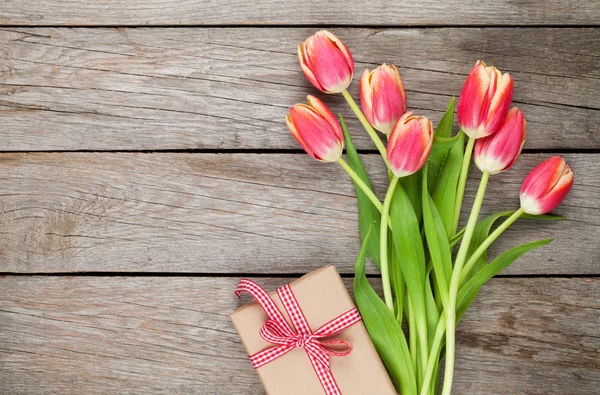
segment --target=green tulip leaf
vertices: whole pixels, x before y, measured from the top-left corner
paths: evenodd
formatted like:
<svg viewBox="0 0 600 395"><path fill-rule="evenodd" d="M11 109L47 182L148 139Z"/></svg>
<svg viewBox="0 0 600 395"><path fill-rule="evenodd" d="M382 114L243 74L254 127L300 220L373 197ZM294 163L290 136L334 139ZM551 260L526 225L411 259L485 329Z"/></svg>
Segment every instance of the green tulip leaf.
<svg viewBox="0 0 600 395"><path fill-rule="evenodd" d="M454 214L454 209L456 198L458 182L461 170L464 152L464 133L461 132L454 137L455 139L446 156L442 167L440 171L434 188L430 190L432 198L437 208L445 230L448 237L452 231L452 227Z"/></svg>
<svg viewBox="0 0 600 395"><path fill-rule="evenodd" d="M412 304L416 322L419 327L419 331L428 329L423 326L427 324L427 314L425 298L425 258L424 254L423 243L420 232L419 223L410 199L400 184L398 184L394 192L390 209L390 219L393 226L393 241L395 252L399 262L406 285L406 292Z"/></svg>
<svg viewBox="0 0 600 395"><path fill-rule="evenodd" d="M434 137L434 139L430 153L427 161L428 165L428 190L433 191L437 183L438 178L446 160L449 151L456 140L456 137L448 138L444 138Z"/></svg>
<svg viewBox="0 0 600 395"><path fill-rule="evenodd" d="M359 232L362 243L365 239L366 233L373 224L378 230L381 217L379 210L373 204L360 187L353 183L356 192L357 200L359 223ZM373 189L366 171L352 141L346 125L342 116L339 116L345 139L347 162L365 184L372 190ZM374 232L368 244L368 255L375 264L380 268L380 236L378 232Z"/></svg>
<svg viewBox="0 0 600 395"><path fill-rule="evenodd" d="M452 136L452 131L454 119L454 115L455 97L453 96L450 100L446 111L442 117L436 128L435 133L436 137L448 138Z"/></svg>
<svg viewBox="0 0 600 395"><path fill-rule="evenodd" d="M565 217L563 216L549 214L541 215L523 214L519 219L533 220L556 221L565 219ZM477 226L481 226L480 224L485 221L489 220L490 217L496 217L496 220L501 217L507 217L513 214L515 211L505 211L491 214L489 216L478 222ZM458 233L449 240L450 247L452 248L461 240L465 230L463 227ZM481 243L477 244L478 247Z"/></svg>
<svg viewBox="0 0 600 395"><path fill-rule="evenodd" d="M501 272L518 258L527 252L545 245L552 241L552 239L546 239L524 244L513 248L505 252L481 269L466 282L461 288L457 296L457 317L460 319L474 300L482 286L493 277Z"/></svg>
<svg viewBox="0 0 600 395"><path fill-rule="evenodd" d="M378 232L373 232L371 227L367 232L361 249L357 258L355 268L354 292L358 308L373 343L396 386L402 394L417 394L416 378L410 358L410 353L406 339L400 325L386 305L371 287L365 275L365 261L371 236Z"/></svg>
<svg viewBox="0 0 600 395"><path fill-rule="evenodd" d="M418 221L420 221L422 216L421 197L421 185L422 171L420 170L413 174L406 177L400 178L399 182L407 195L410 201L413 206L414 211Z"/></svg>
<svg viewBox="0 0 600 395"><path fill-rule="evenodd" d="M437 307L435 297L431 285L430 281L426 280L425 283L425 293L426 311L428 335L428 345L431 346L439 318L440 312Z"/></svg>
<svg viewBox="0 0 600 395"><path fill-rule="evenodd" d="M428 189L433 192L437 183L438 177L444 165L449 151L452 147L456 140L456 136L452 138L452 128L454 117L454 97L452 97L446 111L436 129L434 141L428 160Z"/></svg>
<svg viewBox="0 0 600 395"><path fill-rule="evenodd" d="M425 175L423 182L422 200L423 210L423 223L428 247L433 268L434 276L442 303L443 307L447 306L448 300L447 301L448 288L452 272L452 259L451 250L443 223L434 201L430 196L427 189L427 180Z"/></svg>
<svg viewBox="0 0 600 395"><path fill-rule="evenodd" d="M515 211L506 211L502 212L498 212L490 215L477 223L467 255L467 261L476 250L485 240L489 235L491 230L494 225L500 218L512 215ZM473 276L473 274L478 272L487 265L487 252L486 250L476 262L471 271L464 280L467 281ZM562 217L550 215L533 215L524 214L520 218L531 220L560 220Z"/></svg>
<svg viewBox="0 0 600 395"><path fill-rule="evenodd" d="M399 261L392 243L390 243L390 253L387 255L391 256L391 266L390 270L391 276L391 281L395 298L396 319L401 326L402 324L404 310L405 292L405 283ZM387 239L392 241L392 236Z"/></svg>

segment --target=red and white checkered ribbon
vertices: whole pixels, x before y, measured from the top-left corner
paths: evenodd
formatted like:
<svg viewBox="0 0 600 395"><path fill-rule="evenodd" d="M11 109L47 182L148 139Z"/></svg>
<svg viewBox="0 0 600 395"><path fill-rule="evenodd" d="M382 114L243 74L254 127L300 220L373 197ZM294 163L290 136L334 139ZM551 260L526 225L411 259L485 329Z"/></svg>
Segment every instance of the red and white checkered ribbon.
<svg viewBox="0 0 600 395"><path fill-rule="evenodd" d="M262 307L269 318L259 331L261 337L274 346L249 356L252 365L256 369L282 356L297 347L304 348L324 390L326 395L341 395L341 392L331 372L329 365L329 356L346 356L351 352L352 348L348 342L341 340L322 341L323 338L334 335L360 321L361 317L355 307L330 321L313 332L310 327L288 283L276 291L296 331L290 326L268 293L256 283L247 279L241 279L235 292L238 298L243 291L252 295ZM334 351L330 346L336 346Z"/></svg>

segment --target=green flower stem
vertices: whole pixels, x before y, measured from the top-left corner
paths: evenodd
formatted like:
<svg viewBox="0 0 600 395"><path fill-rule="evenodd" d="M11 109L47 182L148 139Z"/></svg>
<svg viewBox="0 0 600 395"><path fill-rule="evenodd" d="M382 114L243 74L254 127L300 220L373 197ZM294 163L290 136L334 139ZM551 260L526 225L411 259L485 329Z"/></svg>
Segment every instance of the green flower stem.
<svg viewBox="0 0 600 395"><path fill-rule="evenodd" d="M435 369L431 395L437 395L439 394L440 384L441 368L441 364L437 362Z"/></svg>
<svg viewBox="0 0 600 395"><path fill-rule="evenodd" d="M396 319L401 327L403 320L404 313L405 287L405 283L401 269L399 266L400 264L396 255L395 249L392 249L392 260L390 272L393 279L393 283L395 287L393 291L396 299Z"/></svg>
<svg viewBox="0 0 600 395"><path fill-rule="evenodd" d="M393 195L399 180L399 177L394 177L391 181L384 200L383 209L381 210L380 235L381 274L383 287L384 299L386 304L393 314L394 312L394 307L389 272L389 267L387 259L388 245L388 231L389 211Z"/></svg>
<svg viewBox="0 0 600 395"><path fill-rule="evenodd" d="M421 395L427 395L427 388L430 384L434 373L436 363L438 360L446 328L445 315L443 311L440 316L428 358ZM513 223L524 213L524 209L520 208L508 218L492 233L485 240L466 263L461 273L461 284L477 260L494 241Z"/></svg>
<svg viewBox="0 0 600 395"><path fill-rule="evenodd" d="M338 162L345 171L349 174L352 179L367 196L378 210L382 213L383 206L381 202L373 192L344 160L340 157L338 160Z"/></svg>
<svg viewBox="0 0 600 395"><path fill-rule="evenodd" d="M452 274L449 290L449 301L446 314L446 365L442 395L450 395L451 393L454 370L455 344L456 310L456 302L462 268L465 262L469 247L475 228L484 197L487 184L490 173L485 170L482 175L480 183L466 227L464 235L457 255L456 260ZM473 138L468 141L472 145Z"/></svg>
<svg viewBox="0 0 600 395"><path fill-rule="evenodd" d="M439 359L439 356L444 337L446 327L446 323L444 311L440 316L428 358L420 394L423 395L427 395L431 389L431 381L433 377L436 364Z"/></svg>
<svg viewBox="0 0 600 395"><path fill-rule="evenodd" d="M460 281L461 285L477 261L481 256L498 237L513 223L525 212L525 208L521 208L516 211L488 236L472 255L467 262L464 267L461 273Z"/></svg>
<svg viewBox="0 0 600 395"><path fill-rule="evenodd" d="M389 166L387 159L386 147L385 146L379 137L377 133L368 121L357 104L347 90L341 92L344 97L351 108L367 132L375 144L388 168Z"/></svg>
<svg viewBox="0 0 600 395"><path fill-rule="evenodd" d="M415 316L414 311L410 298L407 294L408 314L407 318L409 330L410 355L414 371L416 372L418 368L417 367L417 328Z"/></svg>
<svg viewBox="0 0 600 395"><path fill-rule="evenodd" d="M473 148L474 147L475 139L473 138L469 138L465 150L463 158L462 166L458 182L456 194L456 198L455 203L451 236L454 236L457 232L460 215L463 199L465 188L469 170ZM464 133L462 130L458 133Z"/></svg>
<svg viewBox="0 0 600 395"><path fill-rule="evenodd" d="M439 355L446 328L445 314L442 312L439 319L427 362L421 395L427 395L427 388L430 384L434 373L436 363L439 359ZM526 211L522 208L516 211L488 236L484 241L472 255L465 265L461 273L460 283L462 284L477 260L501 234Z"/></svg>
<svg viewBox="0 0 600 395"><path fill-rule="evenodd" d="M347 163L340 157L338 160L338 162L345 171L349 174L352 179L366 195L378 210L381 213L383 209L383 206L381 202L373 192ZM391 229L392 224L389 221L389 215L388 217L388 227Z"/></svg>

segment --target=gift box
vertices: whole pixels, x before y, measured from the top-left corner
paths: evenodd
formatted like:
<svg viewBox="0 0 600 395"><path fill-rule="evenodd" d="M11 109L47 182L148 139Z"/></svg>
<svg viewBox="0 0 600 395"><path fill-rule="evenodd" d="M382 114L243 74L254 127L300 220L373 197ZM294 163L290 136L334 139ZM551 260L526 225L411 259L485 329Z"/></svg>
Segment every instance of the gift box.
<svg viewBox="0 0 600 395"><path fill-rule="evenodd" d="M256 300L241 307L232 314L231 318L254 367L269 395L295 394L301 395L314 394L365 394L392 395L396 392L360 318L358 313L335 267L327 266L310 273L269 294L251 280L241 280L236 293L249 292Z"/></svg>

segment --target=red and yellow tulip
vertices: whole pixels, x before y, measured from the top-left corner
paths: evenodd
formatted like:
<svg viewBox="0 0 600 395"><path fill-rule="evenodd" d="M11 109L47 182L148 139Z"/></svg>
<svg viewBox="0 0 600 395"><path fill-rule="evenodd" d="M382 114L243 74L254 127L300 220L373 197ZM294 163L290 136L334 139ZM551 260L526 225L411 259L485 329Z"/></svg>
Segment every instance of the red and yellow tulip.
<svg viewBox="0 0 600 395"><path fill-rule="evenodd" d="M538 215L548 213L558 206L564 199L572 187L574 179L574 174L561 156L555 156L543 162L539 165L527 176L522 185L520 192L521 207L529 214Z"/></svg>
<svg viewBox="0 0 600 395"><path fill-rule="evenodd" d="M425 163L429 155L432 146L434 134L432 123L428 118L421 116L414 116L412 112L408 112L397 122L390 134L387 146L387 157L391 169L396 177L405 177L418 171Z"/></svg>
<svg viewBox="0 0 600 395"><path fill-rule="evenodd" d="M354 70L354 64L352 56L345 45L333 34L325 30L321 30L308 38L298 46L298 58L303 71L307 79L317 88L326 93L340 93L346 89L352 81Z"/></svg>
<svg viewBox="0 0 600 395"><path fill-rule="evenodd" d="M360 82L360 98L362 110L368 120L374 128L388 136L397 122L406 112L406 95L401 77L396 67L392 65L383 64L372 71L366 69L362 75Z"/></svg>
<svg viewBox="0 0 600 395"><path fill-rule="evenodd" d="M313 96L309 95L307 99L308 104L297 104L292 107L289 113L286 117L286 123L291 133L302 147L309 155L318 160L328 162L335 162L341 157L344 146L344 139L342 130L339 123L333 114L322 101Z"/></svg>
<svg viewBox="0 0 600 395"><path fill-rule="evenodd" d="M476 140L474 151L474 159L475 163L480 170L489 172L491 174L496 174L507 170L513 166L520 154L526 139L526 121L522 111L515 107L510 109L503 123L497 132L490 136Z"/></svg>
<svg viewBox="0 0 600 395"><path fill-rule="evenodd" d="M513 80L509 73L503 74L495 67L487 66L482 61L478 61L471 71L462 89L457 110L458 123L467 136L477 139L491 135L498 130L507 114L512 99L513 89Z"/></svg>

